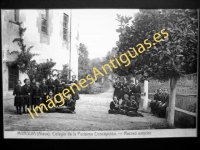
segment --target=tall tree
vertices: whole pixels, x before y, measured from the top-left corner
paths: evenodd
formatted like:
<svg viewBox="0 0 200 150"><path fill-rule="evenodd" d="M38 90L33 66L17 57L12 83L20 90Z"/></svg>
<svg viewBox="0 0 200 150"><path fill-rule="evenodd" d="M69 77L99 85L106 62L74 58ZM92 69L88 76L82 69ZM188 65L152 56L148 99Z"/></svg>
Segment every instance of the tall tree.
<svg viewBox="0 0 200 150"><path fill-rule="evenodd" d="M81 79L81 78L85 78L88 73L90 72L89 65L89 61L90 61L88 57L89 54L85 45L81 43L80 43L78 51L78 78Z"/></svg>
<svg viewBox="0 0 200 150"><path fill-rule="evenodd" d="M99 71L103 72L102 68L101 68L103 64L104 64L102 59L98 58L94 58L90 60L90 67L91 69L90 70L91 72L93 67L96 67ZM102 76L98 76L97 81L97 82L102 80ZM90 73L93 74L92 72Z"/></svg>
<svg viewBox="0 0 200 150"><path fill-rule="evenodd" d="M118 52L118 56L122 53L126 52L138 44L143 44L144 48L144 52L135 58L131 60L131 66L124 68L120 68L123 72L135 74L141 74L144 79L156 79L164 81L170 80L170 92L169 111L169 115L167 120L169 127L173 127L174 125L175 100L176 94L177 81L181 78L180 77L188 74L197 72L197 36L198 27L197 10L184 9L170 10L164 9L166 10L141 10L135 15L131 25L129 23L131 17L126 17L117 15L117 19L120 23L119 29L115 30L120 33L119 38L117 45L119 49ZM156 42L153 37L154 37L155 33L159 33L157 35L159 42ZM145 44L146 38L150 44ZM115 71L120 74L120 70L119 69ZM164 38L161 32L165 33Z"/></svg>
<svg viewBox="0 0 200 150"><path fill-rule="evenodd" d="M64 64L66 65L63 65L63 68L61 72L61 78L66 80L68 78L69 72L69 68L68 64Z"/></svg>

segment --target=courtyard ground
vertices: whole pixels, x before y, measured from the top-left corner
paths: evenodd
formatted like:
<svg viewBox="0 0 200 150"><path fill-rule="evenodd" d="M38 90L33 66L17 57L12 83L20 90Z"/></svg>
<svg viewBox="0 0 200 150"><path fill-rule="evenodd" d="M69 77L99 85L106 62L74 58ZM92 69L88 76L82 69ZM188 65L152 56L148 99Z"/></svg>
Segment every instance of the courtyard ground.
<svg viewBox="0 0 200 150"><path fill-rule="evenodd" d="M166 123L166 118L160 118L153 116L149 113L145 113L141 112L144 117L129 117L124 115L118 114L108 114L109 105L112 99L113 89L111 85L107 92L99 94L80 94L80 100L77 101L76 106L76 114L58 113L45 113L41 114L33 120L29 114L17 115L15 112L15 108L13 105L13 99L4 100L4 130L7 131L90 131L111 130L131 130L158 129L162 129L167 128Z"/></svg>

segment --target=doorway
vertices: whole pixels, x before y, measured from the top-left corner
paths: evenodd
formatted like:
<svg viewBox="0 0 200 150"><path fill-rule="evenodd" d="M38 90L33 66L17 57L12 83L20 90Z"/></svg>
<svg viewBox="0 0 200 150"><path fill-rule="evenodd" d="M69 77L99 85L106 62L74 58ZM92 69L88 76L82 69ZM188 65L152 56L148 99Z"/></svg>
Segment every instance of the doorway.
<svg viewBox="0 0 200 150"><path fill-rule="evenodd" d="M14 90L15 86L16 86L17 82L19 79L19 71L18 67L14 66L10 66L9 68L8 66L8 89L10 90Z"/></svg>

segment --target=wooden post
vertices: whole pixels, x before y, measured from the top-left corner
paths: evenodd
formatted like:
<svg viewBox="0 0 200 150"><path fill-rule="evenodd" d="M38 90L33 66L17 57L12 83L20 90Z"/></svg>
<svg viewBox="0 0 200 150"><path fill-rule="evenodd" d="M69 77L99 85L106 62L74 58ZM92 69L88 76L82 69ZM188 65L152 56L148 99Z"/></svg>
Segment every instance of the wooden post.
<svg viewBox="0 0 200 150"><path fill-rule="evenodd" d="M144 93L145 93L143 101L143 111L146 112L148 111L148 82L146 79L144 82Z"/></svg>
<svg viewBox="0 0 200 150"><path fill-rule="evenodd" d="M172 128L174 127L174 121L175 111L175 107L176 91L177 83L177 79L173 78L171 78L170 81L170 88L169 103L169 109L167 118L167 122L169 127Z"/></svg>

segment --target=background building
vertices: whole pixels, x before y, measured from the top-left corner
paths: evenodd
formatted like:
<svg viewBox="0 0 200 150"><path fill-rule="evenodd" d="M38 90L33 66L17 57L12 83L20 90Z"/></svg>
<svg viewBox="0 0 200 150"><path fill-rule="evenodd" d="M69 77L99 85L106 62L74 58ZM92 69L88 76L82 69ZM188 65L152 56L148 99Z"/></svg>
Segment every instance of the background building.
<svg viewBox="0 0 200 150"><path fill-rule="evenodd" d="M39 56L36 56L32 59L35 59L37 63L45 62L47 58L48 59L52 58L55 63L54 69L62 70L62 64L69 64L72 70L71 75L78 75L78 58L77 47L79 43L78 30L78 15L74 14L72 17L72 10L68 9L42 9L38 10L32 9L18 10L1 10L2 44L2 60L3 88L3 92L4 100L12 96L13 89L16 84L16 81L19 80L23 81L28 76L19 72L18 68L11 68L7 67L6 62L9 61L13 61L17 58L17 54L10 54L11 52L16 50L21 51L17 43L12 43L13 39L19 37L19 26L14 22L23 22L23 27L27 28L24 35L24 42L27 47L34 45L30 52L39 54Z"/></svg>

